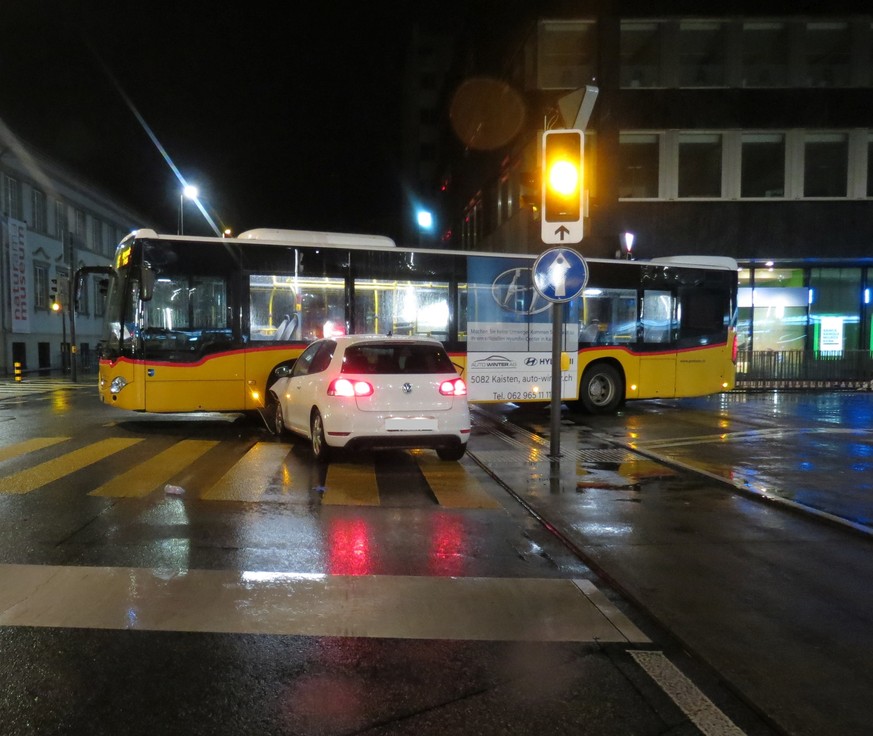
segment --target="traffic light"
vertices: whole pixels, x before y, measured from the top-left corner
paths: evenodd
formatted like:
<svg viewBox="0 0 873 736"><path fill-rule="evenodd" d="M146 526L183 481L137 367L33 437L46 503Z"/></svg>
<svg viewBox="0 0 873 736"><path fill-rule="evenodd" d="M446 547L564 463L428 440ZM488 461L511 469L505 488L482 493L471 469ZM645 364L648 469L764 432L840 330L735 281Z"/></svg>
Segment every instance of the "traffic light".
<svg viewBox="0 0 873 736"><path fill-rule="evenodd" d="M68 277L60 277L50 279L50 297L51 303L50 307L53 312L58 312L62 310L67 301L69 294L69 286L70 282Z"/></svg>
<svg viewBox="0 0 873 736"><path fill-rule="evenodd" d="M577 243L582 240L584 211L583 202L583 169L584 135L581 131L573 129L544 131L542 142L542 193L541 236L544 244Z"/></svg>

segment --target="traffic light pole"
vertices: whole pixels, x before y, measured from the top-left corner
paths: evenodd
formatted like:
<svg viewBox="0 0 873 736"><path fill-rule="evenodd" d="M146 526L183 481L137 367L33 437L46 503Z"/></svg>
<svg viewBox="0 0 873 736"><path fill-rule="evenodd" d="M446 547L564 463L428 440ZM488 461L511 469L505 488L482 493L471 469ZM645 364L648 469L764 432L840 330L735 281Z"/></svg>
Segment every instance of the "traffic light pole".
<svg viewBox="0 0 873 736"><path fill-rule="evenodd" d="M563 327L563 310L564 304L560 302L552 302L552 321L551 394L551 418L550 459L554 461L561 457L560 446L560 439L562 390L561 347Z"/></svg>

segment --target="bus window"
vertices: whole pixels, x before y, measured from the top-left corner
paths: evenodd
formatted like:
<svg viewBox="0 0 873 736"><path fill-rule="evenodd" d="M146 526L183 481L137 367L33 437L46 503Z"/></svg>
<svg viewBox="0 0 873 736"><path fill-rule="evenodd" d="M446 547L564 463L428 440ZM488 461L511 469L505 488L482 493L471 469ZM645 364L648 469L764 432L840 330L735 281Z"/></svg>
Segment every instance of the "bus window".
<svg viewBox="0 0 873 736"><path fill-rule="evenodd" d="M449 320L449 282L397 280L359 279L355 281L355 315L354 332L360 334L428 335L441 340L448 340Z"/></svg>
<svg viewBox="0 0 873 736"><path fill-rule="evenodd" d="M183 354L211 352L229 345L232 341L232 332L227 321L227 293L225 281L219 277L207 276L185 276L161 275L156 280L152 299L143 303L142 338L146 357L165 357L164 353Z"/></svg>
<svg viewBox="0 0 873 736"><path fill-rule="evenodd" d="M344 280L340 278L273 275L254 275L249 276L250 304L249 327L251 340L256 341L272 340L279 341L293 340L310 342L316 339L343 331L345 315Z"/></svg>
<svg viewBox="0 0 873 736"><path fill-rule="evenodd" d="M679 340L684 345L702 345L726 341L730 319L730 306L729 295L726 290L706 290L695 288L680 291L679 312Z"/></svg>
<svg viewBox="0 0 873 736"><path fill-rule="evenodd" d="M674 300L670 291L651 290L644 290L642 310L643 343L668 343L672 341L674 327L673 308Z"/></svg>
<svg viewBox="0 0 873 736"><path fill-rule="evenodd" d="M583 291L580 313L580 329L579 342L601 345L625 344L637 342L637 290L627 289L610 289L588 288Z"/></svg>

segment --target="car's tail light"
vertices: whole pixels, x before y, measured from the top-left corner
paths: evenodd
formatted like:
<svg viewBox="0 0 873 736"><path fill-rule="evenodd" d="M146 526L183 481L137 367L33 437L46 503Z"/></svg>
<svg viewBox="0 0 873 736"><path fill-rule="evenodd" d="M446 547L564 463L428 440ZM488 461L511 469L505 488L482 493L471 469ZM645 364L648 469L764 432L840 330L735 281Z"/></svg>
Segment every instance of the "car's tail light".
<svg viewBox="0 0 873 736"><path fill-rule="evenodd" d="M732 352L731 358L733 363L736 364L738 359L738 337L736 333L733 335Z"/></svg>
<svg viewBox="0 0 873 736"><path fill-rule="evenodd" d="M329 396L352 397L365 397L374 394L374 387L368 382L360 380L352 380L345 378L337 378L332 381L329 386L327 392Z"/></svg>
<svg viewBox="0 0 873 736"><path fill-rule="evenodd" d="M448 396L463 396L467 395L467 388L464 380L460 378L448 380L441 382L439 389L441 395Z"/></svg>

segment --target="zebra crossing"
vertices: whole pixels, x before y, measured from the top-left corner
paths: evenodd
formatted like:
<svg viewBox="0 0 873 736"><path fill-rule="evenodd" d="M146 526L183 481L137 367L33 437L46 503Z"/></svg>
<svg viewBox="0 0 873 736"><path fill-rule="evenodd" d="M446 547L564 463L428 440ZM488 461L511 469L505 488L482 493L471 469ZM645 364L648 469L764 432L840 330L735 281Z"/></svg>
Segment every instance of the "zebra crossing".
<svg viewBox="0 0 873 736"><path fill-rule="evenodd" d="M415 451L394 456L390 463L374 459L318 465L307 456L299 456L291 445L274 441L240 442L185 438L167 444L167 438L143 437L111 437L84 443L70 436L29 438L0 445L0 495L25 495L33 493L79 493L96 498L141 499L160 494L210 502L311 503L315 493L323 506L352 506L435 505L456 509L500 509L500 504L485 490L474 462L441 462L432 451Z"/></svg>
<svg viewBox="0 0 873 736"><path fill-rule="evenodd" d="M73 383L69 377L27 377L20 381L10 379L0 380L0 402L6 399L13 399L50 393L59 390L70 390L87 389L96 390L96 380L92 378L84 381Z"/></svg>

